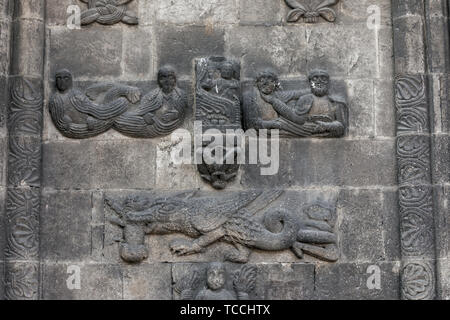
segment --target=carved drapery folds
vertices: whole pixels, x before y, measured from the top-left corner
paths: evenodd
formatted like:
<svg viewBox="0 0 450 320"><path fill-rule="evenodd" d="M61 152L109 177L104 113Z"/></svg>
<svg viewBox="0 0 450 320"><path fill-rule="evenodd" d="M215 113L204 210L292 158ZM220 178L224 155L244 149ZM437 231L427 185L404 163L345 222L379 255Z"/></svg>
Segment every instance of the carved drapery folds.
<svg viewBox="0 0 450 320"><path fill-rule="evenodd" d="M285 0L286 4L292 9L289 13L287 17L287 22L297 22L303 19L307 23L316 23L321 18L329 22L334 22L336 19L336 12L331 8L339 2L339 0Z"/></svg>
<svg viewBox="0 0 450 320"><path fill-rule="evenodd" d="M401 281L402 285L401 290L403 299L433 299L435 295L435 268L434 264L435 254L433 195L431 176L431 140L429 134L429 122L427 90L427 78L422 75L401 75L395 79L397 118L397 153L398 169L400 226L402 257L403 261Z"/></svg>
<svg viewBox="0 0 450 320"><path fill-rule="evenodd" d="M223 134L229 136L228 139L234 134L228 130L237 130L242 129L240 91L240 63L221 57L211 57L197 60L196 67L196 103L195 120L202 123L202 132L195 132L196 136L204 134L208 131L212 133L210 137L214 139L214 132ZM209 159L205 157L204 148L200 151L196 150L197 154L201 154L202 159L202 163L198 165L198 169L203 179L207 181L216 189L224 189L228 183L236 177L239 169L237 162L237 140L233 147L227 146L224 138L223 146L218 145L209 153L213 159ZM218 148L222 148L221 153L224 155L220 161L216 161L218 153ZM202 148L208 146L207 142Z"/></svg>
<svg viewBox="0 0 450 320"><path fill-rule="evenodd" d="M81 25L88 25L96 22L100 24L107 25L112 25L121 22L132 25L138 24L138 19L137 14L127 9L127 4L134 0L80 0L88 5L88 9L81 13Z"/></svg>
<svg viewBox="0 0 450 320"><path fill-rule="evenodd" d="M66 137L77 139L84 139L99 135L113 129L125 135L138 138L153 138L168 135L183 124L187 106L187 101L185 93L177 87L175 70L167 66L160 69L158 76L158 87L141 98L141 91L137 88L119 84L105 83L90 86L84 93L77 89L73 88L72 75L68 70L61 70L56 73L55 80L57 90L50 99L49 110L53 121L58 130Z"/></svg>
<svg viewBox="0 0 450 320"><path fill-rule="evenodd" d="M221 242L232 244L232 248L223 252L223 260L238 263L247 263L253 249L276 252L274 251L291 250L300 260L306 254L325 261L333 262L338 260L338 243L335 230L336 212L332 207L317 203L313 203L295 212L273 206L285 192L281 190L267 190L265 191L245 191L218 196L198 195L195 191L172 195L143 197L143 196L129 197L125 199L115 198L107 198L106 203L111 213L110 221L123 229L123 239L120 245L120 254L123 260L130 262L140 262L148 258L149 252L145 244L145 235L160 235L178 233L190 237L194 240L174 240L170 245L170 249L174 255L181 256L190 255L202 252L214 243Z"/></svg>
<svg viewBox="0 0 450 320"><path fill-rule="evenodd" d="M246 90L243 95L244 121L246 129L265 129L269 130L274 129L280 130L280 135L290 137L328 137L336 138L344 136L348 127L348 109L345 94L337 95L329 94L330 78L328 72L321 70L314 70L308 75L309 89L283 90L277 74L269 69L259 73L254 86Z"/></svg>

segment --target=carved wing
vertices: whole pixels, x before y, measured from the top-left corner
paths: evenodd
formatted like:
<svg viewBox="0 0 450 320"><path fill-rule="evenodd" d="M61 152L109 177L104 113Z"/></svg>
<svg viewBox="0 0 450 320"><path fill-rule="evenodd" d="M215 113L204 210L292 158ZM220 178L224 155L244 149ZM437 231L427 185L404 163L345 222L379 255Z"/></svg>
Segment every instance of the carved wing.
<svg viewBox="0 0 450 320"><path fill-rule="evenodd" d="M248 205L261 195L261 191L247 191L249 192L244 192L225 198L204 198L194 203L197 207L192 209L195 211L191 218L191 221L194 227L201 233L207 233L217 229L230 219L231 216L235 214L240 210Z"/></svg>
<svg viewBox="0 0 450 320"><path fill-rule="evenodd" d="M174 289L180 295L181 300L194 300L195 296L194 296L196 291L200 285L201 279L200 275L199 275L198 271L194 271L193 275L188 275L184 277L179 281L175 284Z"/></svg>
<svg viewBox="0 0 450 320"><path fill-rule="evenodd" d="M257 269L255 266L245 265L246 266L242 267L240 271L235 274L233 283L235 290L239 293L247 293L247 294L253 291L254 290L256 285Z"/></svg>
<svg viewBox="0 0 450 320"><path fill-rule="evenodd" d="M278 199L285 192L282 190L271 190L269 191L265 191L256 199L246 207L246 210L249 215L253 215L257 213L265 208L271 203Z"/></svg>

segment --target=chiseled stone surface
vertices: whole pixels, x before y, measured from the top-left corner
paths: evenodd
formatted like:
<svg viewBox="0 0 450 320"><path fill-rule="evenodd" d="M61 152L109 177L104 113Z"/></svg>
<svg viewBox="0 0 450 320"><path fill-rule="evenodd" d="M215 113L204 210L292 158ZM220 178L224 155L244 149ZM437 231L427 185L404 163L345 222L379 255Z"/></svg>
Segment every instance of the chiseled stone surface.
<svg viewBox="0 0 450 320"><path fill-rule="evenodd" d="M331 223L338 247L337 261L329 262L307 253L300 260L290 248L274 252L253 248L247 264L225 263L226 291L234 292L233 279L235 273L246 269L246 285L256 284L249 297L255 299L400 299L400 226L398 211L396 153L396 112L394 102L394 53L397 72L406 74L427 73L426 46L422 39L426 26L422 15L425 10L423 1L376 1L381 14L380 29L369 29L367 25L368 7L374 4L372 0L344 0L335 5L336 21L331 23L321 18L314 24L285 21L290 9L283 0L133 0L126 7L139 16L138 25L119 23L109 26L93 23L76 30L67 29L68 5L78 5L83 12L88 6L79 0L31 0L17 12L28 21L15 31L20 39L26 39L30 28L44 28L35 19L44 8L46 15L46 48L30 48L13 63L12 71L24 64L24 70L33 75L40 63L35 52L45 49L45 101L41 190L40 240L41 272L41 299L181 299L175 286L198 270L202 286L206 288L206 271L212 262L222 261L232 245L217 240L198 254L179 256L170 251L170 243L177 239L192 241L192 237L180 234L139 236L140 229L125 231L130 223L117 227L117 215L107 204L106 199L124 200L128 195L137 199L152 199L157 195L167 206L161 207L159 213L169 211L173 194L198 190L200 195L222 200L228 194L242 194L250 190L286 189L283 196L251 216L255 225L244 225L243 229L267 230L263 215L267 210L288 212L303 223L308 205L319 203L333 212L333 217L320 217ZM280 140L280 165L278 175L260 176L261 165L242 165L236 179L223 191L214 190L200 178L195 165L174 165L170 153L174 145L169 136L155 139L136 139L121 135L112 130L93 138L78 140L64 137L54 125L48 111L48 102L55 91L54 74L61 68L68 68L74 74L74 85L82 90L96 83L119 83L138 87L144 94L155 88L159 68L167 63L175 67L179 87L187 93L188 110L182 127L192 132L195 100L195 58L223 56L240 61L243 88L253 85L258 73L268 67L278 74L283 90L308 89L307 74L320 67L330 74L332 94L342 93L349 106L348 134L339 139L293 138ZM445 95L448 78L438 62L446 58L440 53L430 60L436 74L433 78L433 107L432 168L437 235L438 292L441 298L450 300L449 235L449 115ZM0 203L4 203L7 141L6 119L9 42L10 7L0 0ZM124 262L123 245L137 240L140 248L148 248L147 257L138 263ZM68 288L69 267L80 267L80 289ZM373 287L373 270L380 271L380 287ZM414 30L402 38L394 30ZM0 248L3 252L5 232L0 232ZM0 207L0 230L4 224L4 213ZM0 274L3 274L4 260L0 254ZM436 38L441 30L436 26L432 33ZM269 221L267 225L276 229L280 226ZM0 281L0 299L3 294L3 281ZM45 7L36 7L37 3L46 3ZM443 21L434 15L433 22Z"/></svg>

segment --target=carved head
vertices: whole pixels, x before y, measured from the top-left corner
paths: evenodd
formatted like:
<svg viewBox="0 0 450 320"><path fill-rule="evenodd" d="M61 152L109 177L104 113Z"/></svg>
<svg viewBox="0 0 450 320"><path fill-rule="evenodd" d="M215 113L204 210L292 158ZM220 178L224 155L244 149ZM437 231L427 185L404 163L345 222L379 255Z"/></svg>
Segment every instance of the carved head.
<svg viewBox="0 0 450 320"><path fill-rule="evenodd" d="M266 70L261 72L260 72L257 77L256 82L258 88L261 93L265 95L269 95L276 91L280 86L279 79L276 73L270 70Z"/></svg>
<svg viewBox="0 0 450 320"><path fill-rule="evenodd" d="M158 75L158 83L163 92L167 94L173 91L176 86L177 81L176 72L174 68L170 66L164 66L159 70Z"/></svg>
<svg viewBox="0 0 450 320"><path fill-rule="evenodd" d="M330 78L328 72L327 72L323 70L313 70L309 75L309 79L311 90L313 94L319 97L322 97L328 94Z"/></svg>
<svg viewBox="0 0 450 320"><path fill-rule="evenodd" d="M224 62L223 62L219 68L221 73L221 77L224 79L229 80L233 79L234 75L234 68L232 63L228 61Z"/></svg>
<svg viewBox="0 0 450 320"><path fill-rule="evenodd" d="M59 91L63 93L72 88L73 84L73 80L72 75L69 70L63 69L58 71L57 71L55 75L56 86L58 90Z"/></svg>
<svg viewBox="0 0 450 320"><path fill-rule="evenodd" d="M224 267L223 264L219 263L212 263L208 268L206 274L207 279L206 279L208 287L212 290L215 291L222 289L224 287L226 280L226 272Z"/></svg>

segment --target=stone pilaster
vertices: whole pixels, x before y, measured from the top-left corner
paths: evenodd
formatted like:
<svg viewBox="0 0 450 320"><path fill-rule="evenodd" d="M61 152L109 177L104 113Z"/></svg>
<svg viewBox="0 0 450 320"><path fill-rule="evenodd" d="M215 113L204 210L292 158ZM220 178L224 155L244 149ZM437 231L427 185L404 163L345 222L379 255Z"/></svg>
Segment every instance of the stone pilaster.
<svg viewBox="0 0 450 320"><path fill-rule="evenodd" d="M7 187L5 206L6 212L5 278L5 299L39 299L39 233L41 162L42 116L43 108L43 83L45 40L45 0L14 0L11 40L11 60L9 81L10 95L7 120L8 132Z"/></svg>

